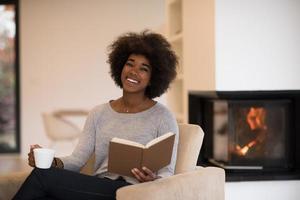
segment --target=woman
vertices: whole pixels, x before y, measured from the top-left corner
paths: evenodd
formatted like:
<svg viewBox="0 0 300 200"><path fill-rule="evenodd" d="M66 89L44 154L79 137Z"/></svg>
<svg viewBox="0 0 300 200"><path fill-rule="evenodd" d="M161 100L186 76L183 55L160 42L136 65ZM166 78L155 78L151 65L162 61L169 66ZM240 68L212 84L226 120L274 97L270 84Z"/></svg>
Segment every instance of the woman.
<svg viewBox="0 0 300 200"><path fill-rule="evenodd" d="M123 89L123 94L120 98L95 107L89 114L86 121L83 132L78 144L72 154L67 157L55 158L50 169L44 170L35 168L31 173L13 199L70 199L74 200L79 199L115 199L115 194L117 189L124 186L141 182L153 181L160 178L169 176L174 173L178 139L178 127L174 117L165 106L153 100L153 98L158 97L164 93L168 88L170 83L176 76L176 69L177 59L169 44L163 36L147 31L140 33L128 33L121 36L111 44L108 62L111 68L111 75L116 85ZM145 144L153 139L168 132L174 132L176 136L171 163L167 166L157 172L154 172L146 166L141 170L136 168L132 169L133 177L122 176L107 172L108 143L114 137L122 138ZM89 176L78 173L87 161L94 151L95 153L95 171L94 176ZM30 166L35 167L33 154L32 152L34 148L39 148L39 145L32 145L28 157Z"/></svg>

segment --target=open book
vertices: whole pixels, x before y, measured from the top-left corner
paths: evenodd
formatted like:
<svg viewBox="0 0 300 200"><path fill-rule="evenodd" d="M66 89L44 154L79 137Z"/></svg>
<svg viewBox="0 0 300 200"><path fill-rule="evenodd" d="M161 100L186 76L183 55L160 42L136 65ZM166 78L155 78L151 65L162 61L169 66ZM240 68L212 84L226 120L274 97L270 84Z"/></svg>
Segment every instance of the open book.
<svg viewBox="0 0 300 200"><path fill-rule="evenodd" d="M137 168L141 170L143 166L144 166L155 172L164 167L168 165L171 161L172 154L175 137L174 133L169 132L163 135L152 140L145 145L139 144L139 143L127 140L126 139L114 138L110 141L109 148L108 171L114 173L127 176L134 176L131 172L132 168Z"/></svg>

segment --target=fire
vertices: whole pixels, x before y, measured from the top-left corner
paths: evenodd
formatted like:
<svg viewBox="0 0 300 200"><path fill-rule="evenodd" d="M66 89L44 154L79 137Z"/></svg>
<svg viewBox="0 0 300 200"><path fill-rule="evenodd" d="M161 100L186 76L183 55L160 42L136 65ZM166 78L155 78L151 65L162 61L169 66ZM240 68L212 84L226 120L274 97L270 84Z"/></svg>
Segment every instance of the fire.
<svg viewBox="0 0 300 200"><path fill-rule="evenodd" d="M236 145L236 149L238 154L244 156L246 155L249 149L257 144L256 140L253 140L250 142L242 148L238 145Z"/></svg>
<svg viewBox="0 0 300 200"><path fill-rule="evenodd" d="M253 134L257 134L255 139L251 141L249 141L249 143L242 147L240 145L236 145L236 153L239 155L244 156L248 153L249 149L254 147L258 144L263 142L265 140L267 131L266 133L267 128L266 123L266 115L267 113L265 108L259 107L251 107L249 111L246 116L246 120Z"/></svg>
<svg viewBox="0 0 300 200"><path fill-rule="evenodd" d="M250 127L251 130L264 129L266 129L267 128L265 124L266 112L267 111L263 108L259 107L260 108L251 107L247 115L247 122Z"/></svg>

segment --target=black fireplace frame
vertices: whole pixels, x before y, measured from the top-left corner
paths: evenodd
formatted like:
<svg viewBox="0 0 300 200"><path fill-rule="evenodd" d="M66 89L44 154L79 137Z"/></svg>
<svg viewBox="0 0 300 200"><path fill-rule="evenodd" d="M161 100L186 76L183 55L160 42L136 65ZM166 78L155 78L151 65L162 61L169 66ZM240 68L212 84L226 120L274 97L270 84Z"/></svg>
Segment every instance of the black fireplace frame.
<svg viewBox="0 0 300 200"><path fill-rule="evenodd" d="M207 121L204 116L205 110L206 109L204 105L209 101L218 99L223 100L280 100L285 99L290 101L291 109L290 107L291 116L290 131L289 136L291 146L289 155L290 157L291 166L289 169L279 170L273 170L265 171L267 170L231 169L225 169L226 173L226 181L245 181L268 180L300 180L300 90L269 90L267 91L189 91L188 99L189 123L200 125L203 129L205 134L203 144L199 156L197 164L204 166L213 166L205 155L212 155L212 133L211 126L205 124ZM210 112L205 114L210 115Z"/></svg>

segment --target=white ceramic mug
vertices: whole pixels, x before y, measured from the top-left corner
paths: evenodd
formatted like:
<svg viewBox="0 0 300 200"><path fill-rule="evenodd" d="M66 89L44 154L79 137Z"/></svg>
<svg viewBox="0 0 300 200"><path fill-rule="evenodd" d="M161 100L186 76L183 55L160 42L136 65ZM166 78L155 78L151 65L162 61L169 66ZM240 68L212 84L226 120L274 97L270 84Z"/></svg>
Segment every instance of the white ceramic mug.
<svg viewBox="0 0 300 200"><path fill-rule="evenodd" d="M50 168L54 158L55 151L53 149L41 148L36 148L33 150L34 154L35 164L37 168L46 169Z"/></svg>

